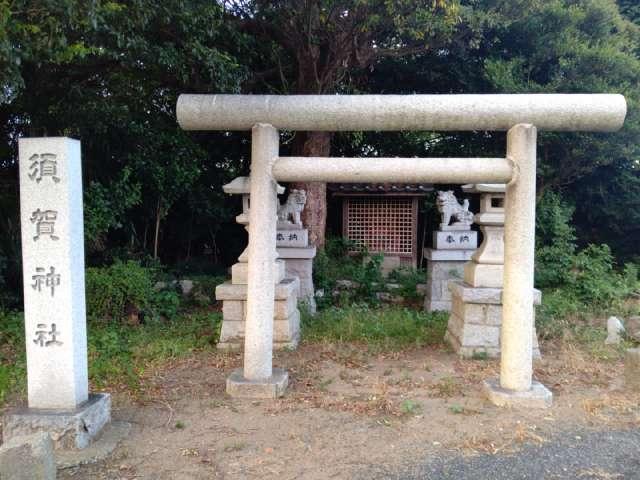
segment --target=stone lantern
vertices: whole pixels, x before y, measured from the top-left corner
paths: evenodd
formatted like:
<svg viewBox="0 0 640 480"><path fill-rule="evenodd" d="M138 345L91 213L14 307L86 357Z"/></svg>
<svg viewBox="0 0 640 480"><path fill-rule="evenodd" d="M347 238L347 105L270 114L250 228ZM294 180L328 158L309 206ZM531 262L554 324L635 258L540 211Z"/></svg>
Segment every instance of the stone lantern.
<svg viewBox="0 0 640 480"><path fill-rule="evenodd" d="M218 345L218 349L235 350L241 349L244 341L244 336L246 316L246 306L248 275L248 253L246 248L231 269L232 279L216 287L216 299L223 302L223 321ZM274 320L274 348L295 348L299 342L300 330L300 315L297 305L297 298L301 283L297 277L286 278L284 261L278 258L278 253L274 250L273 254L274 264L275 297ZM242 195L242 212L236 216L236 222L244 226L249 231L250 187L250 177L238 177L231 182L223 186L223 191L228 194ZM284 187L278 186L277 190L280 194L284 192Z"/></svg>
<svg viewBox="0 0 640 480"><path fill-rule="evenodd" d="M471 256L471 260L464 265L464 281L449 281L449 288L452 298L452 306L445 339L460 356L470 358L480 355L497 358L500 354L500 340L502 317L502 303L504 260L505 184L469 184L462 187L465 193L480 193L480 212L474 216L474 222L479 225L484 238L478 250ZM533 331L533 357L539 359L540 355L534 322ZM541 292L534 289L534 304L540 304Z"/></svg>

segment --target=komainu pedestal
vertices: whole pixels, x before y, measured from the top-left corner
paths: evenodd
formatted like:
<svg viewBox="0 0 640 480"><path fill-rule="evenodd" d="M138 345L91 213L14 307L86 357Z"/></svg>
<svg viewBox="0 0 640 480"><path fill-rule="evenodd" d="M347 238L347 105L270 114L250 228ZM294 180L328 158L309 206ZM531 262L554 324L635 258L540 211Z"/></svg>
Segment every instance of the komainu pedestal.
<svg viewBox="0 0 640 480"><path fill-rule="evenodd" d="M460 205L452 191L438 191L437 206L442 218L439 230L433 232L433 248L424 248L424 257L427 261L427 291L425 296L424 309L428 311L451 311L451 296L448 286L449 281L463 279L465 263L469 261L477 247L477 232L471 229L473 214L468 208L470 203L466 199Z"/></svg>

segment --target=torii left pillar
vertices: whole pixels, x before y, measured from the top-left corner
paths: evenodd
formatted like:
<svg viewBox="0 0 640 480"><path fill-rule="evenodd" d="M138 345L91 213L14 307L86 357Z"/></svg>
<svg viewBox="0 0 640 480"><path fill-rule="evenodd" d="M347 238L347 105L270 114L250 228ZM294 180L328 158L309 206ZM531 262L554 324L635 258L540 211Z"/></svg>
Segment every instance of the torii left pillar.
<svg viewBox="0 0 640 480"><path fill-rule="evenodd" d="M278 157L279 151L279 133L273 126L266 124L255 124L252 129L250 210L249 221L248 273L244 360L244 369L233 372L227 380L227 393L232 396L250 398L276 398L283 395L288 382L288 375L286 371L273 368L273 326L275 285L273 264L277 256L276 246L277 194L277 183L272 174L272 167Z"/></svg>

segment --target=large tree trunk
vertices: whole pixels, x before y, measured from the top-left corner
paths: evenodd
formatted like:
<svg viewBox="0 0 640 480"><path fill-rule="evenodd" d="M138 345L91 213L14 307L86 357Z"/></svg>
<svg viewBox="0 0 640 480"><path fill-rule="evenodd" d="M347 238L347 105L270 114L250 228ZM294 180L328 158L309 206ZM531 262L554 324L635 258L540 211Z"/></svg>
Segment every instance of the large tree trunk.
<svg viewBox="0 0 640 480"><path fill-rule="evenodd" d="M307 202L304 210L302 214L302 221L304 226L309 229L309 238L311 245L318 247L324 246L325 240L326 219L327 213L326 190L326 184L317 182L301 182L292 184L292 188L303 189L307 192ZM293 154L296 156L304 156L325 157L330 155L331 136L331 132L298 132L293 147Z"/></svg>

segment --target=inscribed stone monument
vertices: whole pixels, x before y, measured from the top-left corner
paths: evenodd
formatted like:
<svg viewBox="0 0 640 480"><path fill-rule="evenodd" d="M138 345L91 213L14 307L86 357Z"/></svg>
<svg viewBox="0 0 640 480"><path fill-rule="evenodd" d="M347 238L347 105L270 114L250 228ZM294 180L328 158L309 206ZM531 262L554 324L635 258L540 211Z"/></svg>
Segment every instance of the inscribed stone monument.
<svg viewBox="0 0 640 480"><path fill-rule="evenodd" d="M3 431L6 438L43 431L50 432L56 447L85 448L110 420L110 399L108 394L89 395L88 388L85 295L83 214L80 142L64 137L46 138L23 138L19 140L20 195L24 291L24 309L27 362L28 409L7 414ZM82 429L77 428L80 422L84 423Z"/></svg>

